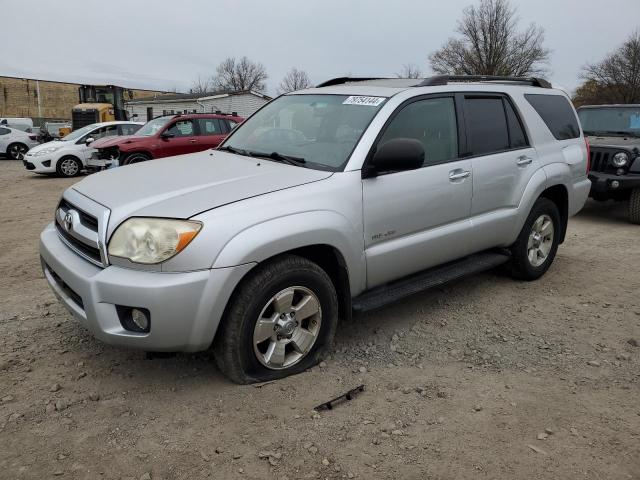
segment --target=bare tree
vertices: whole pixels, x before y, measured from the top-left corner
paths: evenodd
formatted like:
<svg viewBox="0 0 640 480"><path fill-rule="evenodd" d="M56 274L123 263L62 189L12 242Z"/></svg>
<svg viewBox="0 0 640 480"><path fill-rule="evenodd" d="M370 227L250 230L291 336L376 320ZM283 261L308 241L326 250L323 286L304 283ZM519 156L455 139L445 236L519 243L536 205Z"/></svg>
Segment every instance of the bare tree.
<svg viewBox="0 0 640 480"><path fill-rule="evenodd" d="M591 103L640 103L640 29L631 35L618 49L605 57L601 62L586 65L582 76L585 80L585 84L579 88L576 94L582 93L584 95L587 91L591 92Z"/></svg>
<svg viewBox="0 0 640 480"><path fill-rule="evenodd" d="M422 78L423 74L419 66L415 64L410 63L408 64L404 64L400 72L397 72L396 75L399 78L406 78L413 79Z"/></svg>
<svg viewBox="0 0 640 480"><path fill-rule="evenodd" d="M264 65L258 62L254 62L244 56L238 60L235 58L229 57L219 64L216 70L216 75L213 79L213 84L216 89L236 91L250 90L259 91L264 91L266 87L265 81L268 77Z"/></svg>
<svg viewBox="0 0 640 480"><path fill-rule="evenodd" d="M190 93L198 94L202 94L210 92L214 90L214 86L212 80L208 78L204 78L199 75L196 80L193 81L190 89Z"/></svg>
<svg viewBox="0 0 640 480"><path fill-rule="evenodd" d="M279 95L281 94L299 90L311 87L312 85L307 73L294 67L287 73L280 83L277 90Z"/></svg>
<svg viewBox="0 0 640 480"><path fill-rule="evenodd" d="M458 23L456 31L460 34L461 38L452 38L439 50L432 53L429 57L432 69L437 73L450 74L517 76L542 75L546 72L544 64L548 62L550 51L543 46L544 38L544 30L534 24L522 31L518 30L519 19L516 14L516 9L511 6L508 0L480 0L479 6L470 6L464 9L462 18Z"/></svg>

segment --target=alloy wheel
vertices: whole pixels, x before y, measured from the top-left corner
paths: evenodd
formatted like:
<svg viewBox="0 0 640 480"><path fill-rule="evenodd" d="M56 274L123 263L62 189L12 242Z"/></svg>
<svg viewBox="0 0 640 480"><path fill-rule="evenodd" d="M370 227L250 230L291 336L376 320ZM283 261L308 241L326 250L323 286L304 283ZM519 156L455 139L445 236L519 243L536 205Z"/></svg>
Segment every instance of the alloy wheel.
<svg viewBox="0 0 640 480"><path fill-rule="evenodd" d="M527 247L527 254L530 264L534 267L539 267L545 263L552 249L553 245L555 231L553 221L549 215L543 214L534 222L529 237Z"/></svg>
<svg viewBox="0 0 640 480"><path fill-rule="evenodd" d="M312 349L320 332L322 317L320 302L317 296L308 288L300 286L294 286L282 290L272 297L263 308L254 328L253 338L254 352L259 362L268 369L279 370L291 367L304 358Z"/></svg>

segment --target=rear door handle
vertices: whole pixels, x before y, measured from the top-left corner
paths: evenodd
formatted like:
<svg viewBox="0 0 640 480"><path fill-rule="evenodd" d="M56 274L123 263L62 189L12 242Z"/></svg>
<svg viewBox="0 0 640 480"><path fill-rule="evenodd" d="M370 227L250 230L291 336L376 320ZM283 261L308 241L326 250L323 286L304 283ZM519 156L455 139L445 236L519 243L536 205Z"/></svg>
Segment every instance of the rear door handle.
<svg viewBox="0 0 640 480"><path fill-rule="evenodd" d="M195 143L198 141L195 139L190 139L189 142L191 143Z"/></svg>
<svg viewBox="0 0 640 480"><path fill-rule="evenodd" d="M523 156L518 157L517 161L517 165L520 166L525 166L531 164L533 160L532 158L525 155L521 155Z"/></svg>
<svg viewBox="0 0 640 480"><path fill-rule="evenodd" d="M456 169L449 172L449 177L450 181L455 181L464 179L470 176L471 172L460 169Z"/></svg>

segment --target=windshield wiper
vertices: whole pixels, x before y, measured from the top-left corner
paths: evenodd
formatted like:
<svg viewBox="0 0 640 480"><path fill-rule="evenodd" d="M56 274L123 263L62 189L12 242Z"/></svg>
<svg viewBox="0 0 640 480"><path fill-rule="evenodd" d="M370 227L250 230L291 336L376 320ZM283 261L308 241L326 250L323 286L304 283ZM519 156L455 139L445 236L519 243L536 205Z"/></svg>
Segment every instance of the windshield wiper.
<svg viewBox="0 0 640 480"><path fill-rule="evenodd" d="M250 154L247 150L239 149L236 148L231 146L224 146L217 149L221 151L226 151L232 153L241 155L246 156L250 156Z"/></svg>
<svg viewBox="0 0 640 480"><path fill-rule="evenodd" d="M280 162L285 163L290 165L299 166L306 164L306 160L304 158L285 155L281 154L277 152L268 153L249 151L248 154L254 157L269 159Z"/></svg>

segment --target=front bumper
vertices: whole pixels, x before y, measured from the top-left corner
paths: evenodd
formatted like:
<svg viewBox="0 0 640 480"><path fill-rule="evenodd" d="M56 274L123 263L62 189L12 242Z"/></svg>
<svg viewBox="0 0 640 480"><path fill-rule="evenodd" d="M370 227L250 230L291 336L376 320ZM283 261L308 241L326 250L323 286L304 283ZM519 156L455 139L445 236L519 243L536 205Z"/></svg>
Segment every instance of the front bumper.
<svg viewBox="0 0 640 480"><path fill-rule="evenodd" d="M50 223L42 233L40 239L40 251L44 274L50 286L58 298L81 324L87 328L96 338L109 344L152 351L200 351L208 348L211 344L227 303L235 287L245 274L252 268L253 264L227 268L178 273L147 272L112 266L103 269L84 260L68 248L60 239L54 226ZM115 306L146 308L150 314L150 332L138 333L124 329Z"/></svg>
<svg viewBox="0 0 640 480"><path fill-rule="evenodd" d="M56 170L56 161L50 156L41 156L29 155L28 152L23 161L25 168L30 171L36 173L54 173Z"/></svg>
<svg viewBox="0 0 640 480"><path fill-rule="evenodd" d="M608 174L597 172L590 172L588 176L592 183L590 194L591 197L600 197L609 195L621 191L640 187L640 174L634 174L620 175ZM611 182L618 181L618 186L614 189Z"/></svg>

